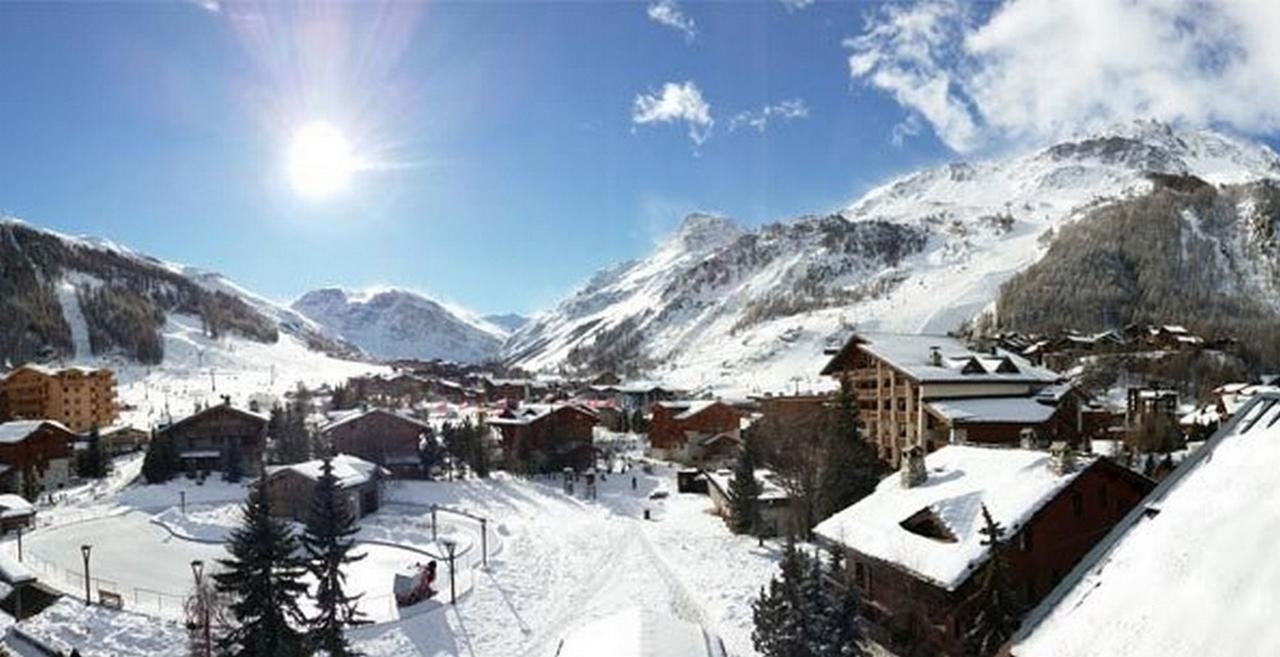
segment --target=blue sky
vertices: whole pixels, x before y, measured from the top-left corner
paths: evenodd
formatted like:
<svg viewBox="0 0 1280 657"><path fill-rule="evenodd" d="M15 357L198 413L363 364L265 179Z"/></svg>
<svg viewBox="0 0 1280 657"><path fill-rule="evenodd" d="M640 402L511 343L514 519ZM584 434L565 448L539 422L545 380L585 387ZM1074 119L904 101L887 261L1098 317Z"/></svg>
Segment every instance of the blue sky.
<svg viewBox="0 0 1280 657"><path fill-rule="evenodd" d="M841 40L861 25L860 13L849 6L815 6L792 12L779 3L693 5L682 8L697 24L695 40L648 18L645 4L609 3L433 4L386 19L379 5L349 6L324 19L265 10L274 45L264 49L229 15L246 7L209 11L193 4L110 4L0 5L0 117L7 154L0 158L0 208L35 223L65 231L101 235L157 256L216 269L256 291L284 301L319 284L394 284L418 288L484 311L532 311L553 301L600 267L643 254L690 209L715 210L751 224L839 207L872 182L939 157L943 148L932 138L894 147L888 136L904 112L881 94L850 84ZM290 129L310 116L364 126L365 142L393 167L361 173L343 198L321 203L292 195L279 172ZM698 146L678 124L633 125L634 98L671 82L695 81L716 117L711 136ZM290 60L309 52L295 35L311 22L347 34L330 53L340 69L384 59L331 84L313 106L284 112L279 107L305 106L307 72ZM733 114L801 98L809 117L727 131Z"/></svg>
<svg viewBox="0 0 1280 657"><path fill-rule="evenodd" d="M284 302L319 285L412 287L484 312L530 312L549 305L602 266L644 254L690 210L715 210L750 225L842 207L876 182L930 163L1036 142L1102 122L1147 116L1270 137L1280 123L1280 58L1270 37L1280 16L1242 15L1271 9L1255 2L1211 22L1143 2L1086 6L1035 0L981 7L945 0L913 4L819 3L547 2L222 6L208 3L0 4L0 208L41 226L107 237L156 256L217 270L255 291ZM295 194L282 171L290 138L299 127L319 118L341 128L371 170L360 171L345 194L318 201ZM1045 60L1075 62L1044 76ZM1106 33L1118 21L1125 38Z"/></svg>

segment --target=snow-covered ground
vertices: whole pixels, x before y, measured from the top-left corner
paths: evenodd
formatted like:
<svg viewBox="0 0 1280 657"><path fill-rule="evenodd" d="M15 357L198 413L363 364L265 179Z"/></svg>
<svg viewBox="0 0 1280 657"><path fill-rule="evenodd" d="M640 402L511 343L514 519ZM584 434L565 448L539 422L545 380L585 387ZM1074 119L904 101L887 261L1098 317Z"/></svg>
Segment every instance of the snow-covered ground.
<svg viewBox="0 0 1280 657"><path fill-rule="evenodd" d="M730 535L721 520L711 514L707 496L674 494L663 500L649 500L649 493L660 488L675 490L675 469L659 466L652 475L637 469L601 481L597 500L564 494L557 479L525 481L500 474L491 479L450 482L392 482L387 489L388 506L365 520L360 539L371 556L349 573L354 586L367 591L376 625L352 630L353 640L370 657L414 657L460 655L551 657L564 634L590 621L637 605L705 626L722 636L731 655L752 656L750 603L775 570L779 549L773 542L758 548L755 539ZM83 589L79 545L93 544L92 574L125 594L127 610L152 615L175 601L146 591L167 592L176 599L190 589L192 559L216 560L223 547L186 538L216 538L234 518L231 504L244 495L241 487L210 480L203 485L181 479L163 486L133 485L65 512L66 523L28 533L23 548L34 563L51 562L50 583L74 593ZM428 505L438 504L489 518L489 566L462 574L457 606L435 606L395 619L387 597L402 549L369 540L432 550ZM64 647L77 646L83 655L181 654L154 649L160 633L181 644L178 624L145 623L133 613L112 614L63 601L44 614L21 624L26 631ZM441 513L442 529L465 544L477 537L477 523ZM173 522L180 491L187 493L188 523ZM477 546L471 544L469 564L479 565ZM13 552L12 540L2 548ZM647 508L653 520L642 519Z"/></svg>

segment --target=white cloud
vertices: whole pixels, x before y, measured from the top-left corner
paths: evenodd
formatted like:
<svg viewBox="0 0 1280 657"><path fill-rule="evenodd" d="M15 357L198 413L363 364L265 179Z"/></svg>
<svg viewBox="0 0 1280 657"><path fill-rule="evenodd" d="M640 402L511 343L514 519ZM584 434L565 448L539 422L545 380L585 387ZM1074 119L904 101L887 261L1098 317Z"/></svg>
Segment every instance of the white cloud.
<svg viewBox="0 0 1280 657"><path fill-rule="evenodd" d="M1153 118L1177 124L1224 126L1250 134L1280 131L1280 39L1273 38L1280 25L1280 3L1237 0L1206 2L1083 0L1010 0L979 21L957 0L941 0L914 6L886 5L869 16L865 33L845 41L851 77L886 93L928 123L947 145L960 152L1008 141L1040 141L1135 118Z"/></svg>
<svg viewBox="0 0 1280 657"><path fill-rule="evenodd" d="M728 125L728 131L733 132L740 128L747 127L753 128L760 132L764 132L770 121L775 120L789 121L808 117L809 113L808 108L802 99L796 98L782 101L775 104L766 106L756 111L743 111L731 118Z"/></svg>
<svg viewBox="0 0 1280 657"><path fill-rule="evenodd" d="M780 3L784 5L788 11L798 11L806 8L813 4L816 0L779 0Z"/></svg>
<svg viewBox="0 0 1280 657"><path fill-rule="evenodd" d="M682 122L687 125L689 137L698 145L703 144L709 136L714 122L709 104L703 99L701 91L692 80L681 83L669 82L664 85L659 93L638 94L633 102L632 122L638 125L656 123L677 123Z"/></svg>
<svg viewBox="0 0 1280 657"><path fill-rule="evenodd" d="M647 11L648 17L655 22L681 32L685 37L687 41L693 41L697 35L695 22L684 14L676 0L658 0L649 5Z"/></svg>

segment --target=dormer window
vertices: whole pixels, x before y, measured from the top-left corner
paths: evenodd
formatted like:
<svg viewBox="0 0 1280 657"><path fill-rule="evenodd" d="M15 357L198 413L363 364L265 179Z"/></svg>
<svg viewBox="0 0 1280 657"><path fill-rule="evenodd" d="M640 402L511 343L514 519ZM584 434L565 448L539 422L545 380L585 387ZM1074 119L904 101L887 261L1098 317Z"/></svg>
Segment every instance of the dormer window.
<svg viewBox="0 0 1280 657"><path fill-rule="evenodd" d="M986 374L987 372L976 358L970 357L961 369L961 374L967 375L982 374Z"/></svg>
<svg viewBox="0 0 1280 657"><path fill-rule="evenodd" d="M995 371L996 373L1005 374L1017 374L1021 372L1009 357L1005 356L1000 361Z"/></svg>
<svg viewBox="0 0 1280 657"><path fill-rule="evenodd" d="M949 543L955 543L958 539L930 508L925 507L900 523L902 528L914 534L940 542Z"/></svg>

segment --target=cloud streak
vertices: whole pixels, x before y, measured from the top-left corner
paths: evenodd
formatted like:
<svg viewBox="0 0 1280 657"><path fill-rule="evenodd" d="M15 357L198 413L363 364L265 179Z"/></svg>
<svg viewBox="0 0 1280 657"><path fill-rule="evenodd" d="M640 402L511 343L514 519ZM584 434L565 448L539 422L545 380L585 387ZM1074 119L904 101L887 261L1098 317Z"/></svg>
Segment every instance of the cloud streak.
<svg viewBox="0 0 1280 657"><path fill-rule="evenodd" d="M710 105L704 99L700 90L692 80L680 83L672 82L665 83L660 91L638 94L634 100L632 110L632 122L637 125L643 125L659 123L669 124L684 123L687 128L689 138L697 145L702 145L707 139L715 122L712 117Z"/></svg>
<svg viewBox="0 0 1280 657"><path fill-rule="evenodd" d="M696 25L693 19L685 15L676 0L659 0L649 5L647 9L647 15L652 21L682 33L687 41L691 42L695 39L697 34Z"/></svg>
<svg viewBox="0 0 1280 657"><path fill-rule="evenodd" d="M744 128L751 128L763 133L772 121L782 121L786 122L809 117L809 110L803 99L795 98L782 101L773 105L769 105L755 111L743 111L732 117L729 122L727 129L731 132Z"/></svg>
<svg viewBox="0 0 1280 657"><path fill-rule="evenodd" d="M1273 36L1280 19L1280 4L1239 0L1195 2L1084 0L1011 0L980 17L958 0L936 0L912 6L888 4L869 14L864 32L845 41L851 79L887 94L921 120L949 147L962 153L1004 143L1048 140L1135 118L1153 118L1177 124L1221 126L1252 135L1280 130L1280 41ZM911 136L910 123L895 138Z"/></svg>

